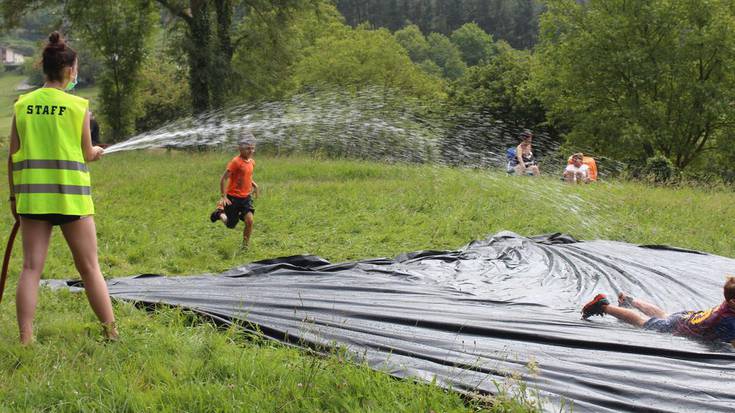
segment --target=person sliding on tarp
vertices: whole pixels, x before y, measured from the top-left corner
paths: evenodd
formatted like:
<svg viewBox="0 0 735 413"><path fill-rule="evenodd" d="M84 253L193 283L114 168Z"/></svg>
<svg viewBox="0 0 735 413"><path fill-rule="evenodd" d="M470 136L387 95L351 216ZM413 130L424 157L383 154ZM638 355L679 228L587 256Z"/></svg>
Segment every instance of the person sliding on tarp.
<svg viewBox="0 0 735 413"><path fill-rule="evenodd" d="M724 294L725 300L719 305L710 309L701 311L684 311L668 314L656 305L631 297L624 293L618 294L619 306L612 305L605 294L598 294L582 308L582 315L585 320L591 316L609 314L620 320L635 326L648 330L714 341L724 341L735 347L735 277L731 276L726 279L724 287ZM634 308L642 312L645 316L632 309Z"/></svg>
<svg viewBox="0 0 735 413"><path fill-rule="evenodd" d="M253 158L255 150L255 139L251 132L246 132L238 144L240 154L236 156L229 162L225 171L220 180L220 188L221 198L218 203L216 210L211 214L210 219L213 223L220 219L228 228L235 228L239 220L244 221L245 225L243 233L243 248L248 247L253 225L254 209L252 199L258 196L259 191L258 186L252 179L255 162Z"/></svg>

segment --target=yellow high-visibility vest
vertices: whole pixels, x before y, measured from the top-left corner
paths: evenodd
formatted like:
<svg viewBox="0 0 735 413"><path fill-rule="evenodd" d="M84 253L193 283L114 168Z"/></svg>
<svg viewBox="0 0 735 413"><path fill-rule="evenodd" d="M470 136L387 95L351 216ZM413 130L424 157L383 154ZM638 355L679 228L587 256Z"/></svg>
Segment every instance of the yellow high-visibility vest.
<svg viewBox="0 0 735 413"><path fill-rule="evenodd" d="M55 88L41 88L20 97L14 107L20 146L19 150L12 155L12 165L17 213L40 214L90 215L95 212L91 196L91 181L81 146L83 122L88 109L88 101Z"/></svg>

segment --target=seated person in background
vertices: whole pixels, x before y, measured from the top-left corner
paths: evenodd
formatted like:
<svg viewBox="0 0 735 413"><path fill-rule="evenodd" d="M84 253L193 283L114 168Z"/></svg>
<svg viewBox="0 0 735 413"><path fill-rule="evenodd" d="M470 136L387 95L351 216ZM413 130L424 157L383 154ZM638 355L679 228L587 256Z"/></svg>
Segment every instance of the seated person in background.
<svg viewBox="0 0 735 413"><path fill-rule="evenodd" d="M512 169L516 175L529 175L540 176L540 171L532 151L532 140L533 136L530 131L525 131L520 134L519 138L521 141L515 150L515 156L509 160L508 169L509 173Z"/></svg>
<svg viewBox="0 0 735 413"><path fill-rule="evenodd" d="M571 183L586 183L590 182L589 170L589 166L583 163L583 155L580 153L575 153L572 157L572 163L567 165L563 173L564 181Z"/></svg>
<svg viewBox="0 0 735 413"><path fill-rule="evenodd" d="M94 114L91 110L89 111L90 117L90 130L92 142L93 146L100 145L100 131L99 124L96 119Z"/></svg>
<svg viewBox="0 0 735 413"><path fill-rule="evenodd" d="M582 163L588 166L588 175L590 181L597 181L597 168L595 159L592 157L583 155L582 153L578 153L582 156ZM568 158L568 164L573 164L573 155Z"/></svg>
<svg viewBox="0 0 735 413"><path fill-rule="evenodd" d="M584 320L591 316L609 314L620 320L632 325L643 329L700 339L729 343L735 348L735 277L729 275L723 287L724 301L720 304L710 309L699 311L684 311L668 314L658 306L622 293L618 294L619 306L612 305L604 294L598 294L582 308L582 316Z"/></svg>

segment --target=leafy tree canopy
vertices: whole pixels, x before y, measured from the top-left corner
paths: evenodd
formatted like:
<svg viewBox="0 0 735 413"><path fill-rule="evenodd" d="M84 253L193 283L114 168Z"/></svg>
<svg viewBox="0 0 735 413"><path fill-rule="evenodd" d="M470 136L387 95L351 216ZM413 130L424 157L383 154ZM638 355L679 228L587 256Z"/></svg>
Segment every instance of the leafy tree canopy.
<svg viewBox="0 0 735 413"><path fill-rule="evenodd" d="M465 24L453 32L450 38L453 44L455 44L459 50L465 63L469 66L475 66L485 59L489 58L493 53L493 41L492 37L480 28L475 22Z"/></svg>
<svg viewBox="0 0 735 413"><path fill-rule="evenodd" d="M467 67L463 60L459 49L445 35L438 33L432 33L427 36L427 41L429 45L428 55L430 59L443 69L444 76L450 79L457 79L463 75Z"/></svg>
<svg viewBox="0 0 735 413"><path fill-rule="evenodd" d="M735 79L732 69L735 65L735 4L728 0L654 0L643 2L619 0L591 0L582 4L573 0L549 0L549 11L542 17L539 62L535 70L537 90L557 123L571 127L570 140L618 157L644 159L660 154L670 159L677 168L685 168L704 152L721 147L727 136L732 136L735 117Z"/></svg>
<svg viewBox="0 0 735 413"><path fill-rule="evenodd" d="M373 29L363 26L353 29L343 25L339 30L334 30L327 36L318 39L305 58L298 63L295 70L295 76L297 83L304 86L317 85L337 85L352 91L371 86L393 91L398 90L410 96L429 98L439 98L443 97L442 82L425 73L412 63L406 51L387 29Z"/></svg>

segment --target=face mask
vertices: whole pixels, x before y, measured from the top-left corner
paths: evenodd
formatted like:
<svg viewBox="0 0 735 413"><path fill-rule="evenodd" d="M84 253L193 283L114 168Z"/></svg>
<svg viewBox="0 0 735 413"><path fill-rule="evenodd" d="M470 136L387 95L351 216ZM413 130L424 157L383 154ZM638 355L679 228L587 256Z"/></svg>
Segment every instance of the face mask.
<svg viewBox="0 0 735 413"><path fill-rule="evenodd" d="M65 88L66 91L70 91L74 89L77 83L78 79L78 73L77 73L74 78L74 79L69 82Z"/></svg>

